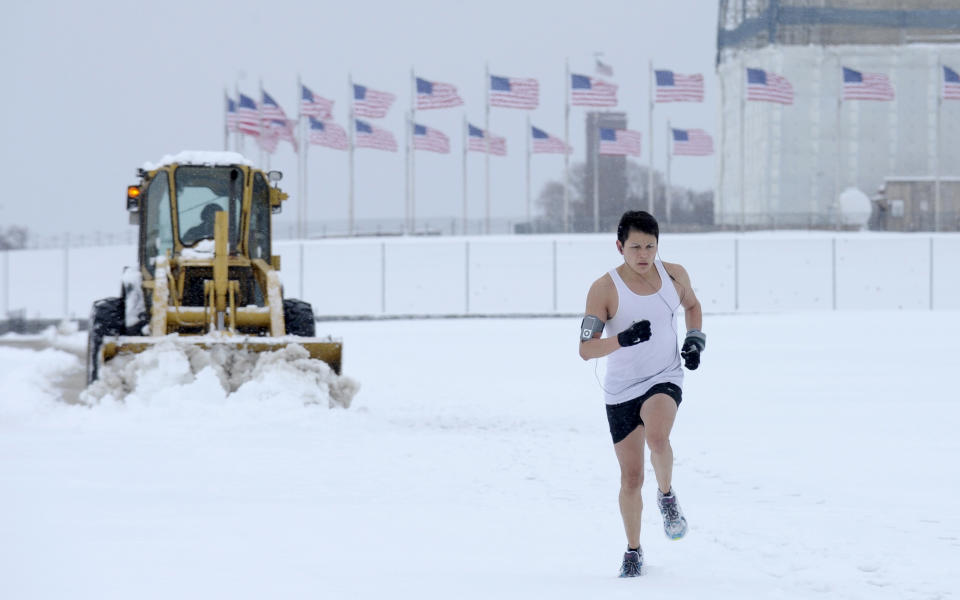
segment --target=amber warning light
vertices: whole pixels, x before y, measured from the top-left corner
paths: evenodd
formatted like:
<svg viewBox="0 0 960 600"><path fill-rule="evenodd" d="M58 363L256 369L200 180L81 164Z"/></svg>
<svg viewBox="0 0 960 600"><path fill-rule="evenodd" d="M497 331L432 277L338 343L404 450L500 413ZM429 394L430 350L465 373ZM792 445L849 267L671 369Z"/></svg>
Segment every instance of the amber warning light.
<svg viewBox="0 0 960 600"><path fill-rule="evenodd" d="M141 194L141 188L137 185L130 185L127 189L127 211L136 211L139 207L139 198Z"/></svg>

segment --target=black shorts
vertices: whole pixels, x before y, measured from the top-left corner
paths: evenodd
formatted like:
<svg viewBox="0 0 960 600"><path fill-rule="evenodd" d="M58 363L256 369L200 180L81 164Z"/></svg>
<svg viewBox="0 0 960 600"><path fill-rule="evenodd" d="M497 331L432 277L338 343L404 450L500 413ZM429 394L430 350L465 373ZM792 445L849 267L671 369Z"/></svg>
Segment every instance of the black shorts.
<svg viewBox="0 0 960 600"><path fill-rule="evenodd" d="M636 398L619 404L607 405L606 410L610 431L614 444L623 440L639 426L643 426L643 422L640 416L641 407L646 400L657 394L665 394L673 398L679 408L682 398L682 391L680 387L672 383L660 383L654 385L644 394Z"/></svg>

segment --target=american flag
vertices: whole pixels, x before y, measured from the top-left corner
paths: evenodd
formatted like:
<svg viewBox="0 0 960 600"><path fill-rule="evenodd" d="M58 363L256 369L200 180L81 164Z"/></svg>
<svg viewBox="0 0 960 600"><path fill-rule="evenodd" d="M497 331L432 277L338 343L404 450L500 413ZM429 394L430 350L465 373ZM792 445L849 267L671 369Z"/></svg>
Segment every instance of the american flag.
<svg viewBox="0 0 960 600"><path fill-rule="evenodd" d="M237 106L236 102L227 96L225 96L226 104L226 122L228 131L238 131L238 121Z"/></svg>
<svg viewBox="0 0 960 600"><path fill-rule="evenodd" d="M285 113L276 101L265 91L261 90L262 94L261 113L261 117L265 123L275 120L286 121L287 118Z"/></svg>
<svg viewBox="0 0 960 600"><path fill-rule="evenodd" d="M606 155L626 155L641 156L641 133L636 131L625 129L599 128L599 154Z"/></svg>
<svg viewBox="0 0 960 600"><path fill-rule="evenodd" d="M270 129L265 128L262 134L257 138L257 142L260 147L267 152L272 154L277 149L279 142L279 138L276 132Z"/></svg>
<svg viewBox="0 0 960 600"><path fill-rule="evenodd" d="M438 153L450 153L450 148L449 138L441 132L432 128L417 124L413 124L413 147L417 150L431 151Z"/></svg>
<svg viewBox="0 0 960 600"><path fill-rule="evenodd" d="M253 99L243 94L239 94L239 99L237 113L237 118L238 130L244 134L253 135L260 135L260 116L258 108Z"/></svg>
<svg viewBox="0 0 960 600"><path fill-rule="evenodd" d="M788 80L781 76L761 69L747 68L747 100L754 101L764 101L792 105L794 96L792 86Z"/></svg>
<svg viewBox="0 0 960 600"><path fill-rule="evenodd" d="M266 123L265 127L268 133L264 134L275 136L278 140L289 141L296 151L297 144L294 132L296 121L284 119L283 120L275 119Z"/></svg>
<svg viewBox="0 0 960 600"><path fill-rule="evenodd" d="M417 110L424 109L434 109L454 107L465 104L463 100L458 94L457 88L451 84L439 82L433 82L417 77L416 82L417 97L416 106Z"/></svg>
<svg viewBox="0 0 960 600"><path fill-rule="evenodd" d="M375 118L381 118L385 116L390 108L396 97L392 93L373 90L361 85L353 84L354 98L353 106L355 115L364 117Z"/></svg>
<svg viewBox="0 0 960 600"><path fill-rule="evenodd" d="M705 156L712 155L714 151L712 137L703 130L699 129L672 129L673 147L673 155L698 156Z"/></svg>
<svg viewBox="0 0 960 600"><path fill-rule="evenodd" d="M595 59L596 64L595 69L597 74L609 77L612 77L614 74L612 67L609 65L604 63L598 59Z"/></svg>
<svg viewBox="0 0 960 600"><path fill-rule="evenodd" d="M866 100L889 101L894 100L894 89L887 75L876 73L863 73L843 66L843 100Z"/></svg>
<svg viewBox="0 0 960 600"><path fill-rule="evenodd" d="M498 137L490 136L481 129L468 124L468 150L478 152L488 152L488 139L489 141L489 153L500 156L505 156L507 152L506 149L506 141L504 137Z"/></svg>
<svg viewBox="0 0 960 600"><path fill-rule="evenodd" d="M947 66L943 66L944 74L942 94L942 98L945 99L960 100L960 77L957 72Z"/></svg>
<svg viewBox="0 0 960 600"><path fill-rule="evenodd" d="M656 95L655 102L704 102L704 80L701 74L686 75L675 73L669 70L655 70Z"/></svg>
<svg viewBox="0 0 960 600"><path fill-rule="evenodd" d="M398 148L396 140L392 133L384 129L379 128L359 119L355 119L355 147L360 148L368 148L396 152Z"/></svg>
<svg viewBox="0 0 960 600"><path fill-rule="evenodd" d="M553 153L568 154L573 151L564 141L549 134L542 130L535 127L531 127L532 145L532 153Z"/></svg>
<svg viewBox="0 0 960 600"><path fill-rule="evenodd" d="M311 116L309 120L310 127L309 144L324 146L339 150L348 150L348 139L346 130L333 122L319 120Z"/></svg>
<svg viewBox="0 0 960 600"><path fill-rule="evenodd" d="M525 109L534 109L538 107L539 91L539 85L537 80L532 78L512 78L490 75L490 106Z"/></svg>
<svg viewBox="0 0 960 600"><path fill-rule="evenodd" d="M571 94L572 104L576 106L609 107L615 107L617 103L617 85L583 75L571 74Z"/></svg>
<svg viewBox="0 0 960 600"><path fill-rule="evenodd" d="M332 109L334 101L313 94L311 90L301 84L301 96L300 113L303 115L318 118L316 119L324 120L332 118Z"/></svg>

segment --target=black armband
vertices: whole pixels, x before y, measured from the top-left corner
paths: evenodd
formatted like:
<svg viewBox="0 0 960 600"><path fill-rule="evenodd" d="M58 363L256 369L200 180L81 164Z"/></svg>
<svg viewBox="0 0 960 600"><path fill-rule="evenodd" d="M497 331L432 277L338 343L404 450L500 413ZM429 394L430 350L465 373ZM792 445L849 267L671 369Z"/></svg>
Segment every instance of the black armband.
<svg viewBox="0 0 960 600"><path fill-rule="evenodd" d="M585 315L581 324L580 339L581 343L587 341L593 338L595 334L602 333L604 326L604 321L593 315Z"/></svg>

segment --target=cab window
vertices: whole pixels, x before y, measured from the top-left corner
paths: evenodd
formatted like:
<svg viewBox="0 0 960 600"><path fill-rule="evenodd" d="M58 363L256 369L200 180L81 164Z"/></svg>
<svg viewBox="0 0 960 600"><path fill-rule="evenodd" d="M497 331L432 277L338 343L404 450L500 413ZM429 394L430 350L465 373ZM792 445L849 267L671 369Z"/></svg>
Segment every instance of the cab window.
<svg viewBox="0 0 960 600"><path fill-rule="evenodd" d="M250 219L249 239L250 259L259 258L270 261L270 220L269 187L265 179L261 173L257 173L254 177Z"/></svg>
<svg viewBox="0 0 960 600"><path fill-rule="evenodd" d="M145 224L146 230L143 261L150 273L154 274L157 257L164 255L173 250L173 231L171 218L168 176L165 171L161 171L150 183L146 195L146 219Z"/></svg>
<svg viewBox="0 0 960 600"><path fill-rule="evenodd" d="M240 206L242 199L242 172L237 168L221 167L180 166L175 171L176 194L180 240L184 246L192 246L204 239L212 240L214 236L214 225L216 213L223 211L228 212L229 232L229 243L231 251L235 248L238 237Z"/></svg>

